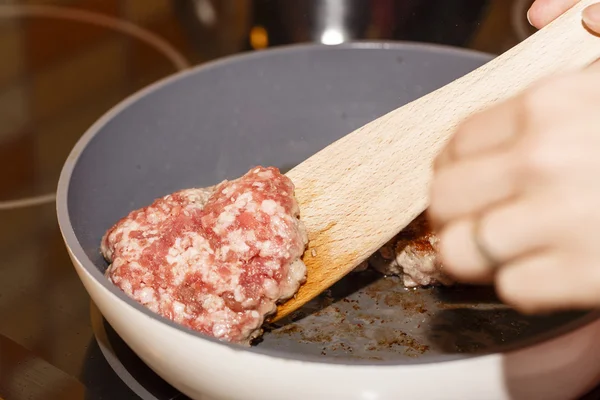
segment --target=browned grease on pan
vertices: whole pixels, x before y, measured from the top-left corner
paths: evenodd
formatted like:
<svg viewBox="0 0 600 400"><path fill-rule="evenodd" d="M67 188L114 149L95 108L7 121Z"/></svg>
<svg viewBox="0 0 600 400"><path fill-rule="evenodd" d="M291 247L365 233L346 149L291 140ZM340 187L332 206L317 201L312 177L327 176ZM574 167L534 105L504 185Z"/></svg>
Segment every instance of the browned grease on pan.
<svg viewBox="0 0 600 400"><path fill-rule="evenodd" d="M373 271L367 271L351 274L296 312L269 327L258 346L290 352L335 358L392 361L437 354L485 353L538 333L546 331L559 324L571 320L573 316L530 317L520 315L499 302L492 287L464 287L405 289L398 277L384 277Z"/></svg>
<svg viewBox="0 0 600 400"><path fill-rule="evenodd" d="M282 338L292 336L300 343L322 345L321 355L343 352L347 357L355 352L354 346L341 338L354 338L366 343L366 349L375 355L367 359L381 359L374 354L380 352L395 352L410 357L416 357L425 353L429 350L429 346L414 337L407 331L395 328L391 329L385 326L393 321L393 317L387 317L362 310L359 300L345 297L337 300L330 290L319 297L316 307L320 310L315 312L309 317L330 321L317 327L306 327L302 324L303 320L292 322L278 329L271 331L269 335ZM381 309L394 307L401 308L406 312L415 313L426 313L426 308L408 292L403 289L403 293L399 294L389 290L393 287L398 288L399 280L391 279L379 279L375 284L367 287L364 293L373 299ZM301 310L300 319L305 314Z"/></svg>

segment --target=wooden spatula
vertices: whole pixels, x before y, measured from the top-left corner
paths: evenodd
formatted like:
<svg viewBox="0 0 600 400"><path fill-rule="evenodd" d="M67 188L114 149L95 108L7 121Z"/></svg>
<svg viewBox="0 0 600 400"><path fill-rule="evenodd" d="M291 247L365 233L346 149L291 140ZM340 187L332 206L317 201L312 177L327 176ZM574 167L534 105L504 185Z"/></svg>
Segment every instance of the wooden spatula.
<svg viewBox="0 0 600 400"><path fill-rule="evenodd" d="M432 175L432 162L459 122L468 116L493 104L516 94L538 79L557 72L583 68L600 57L600 39L588 31L582 24L581 13L583 9L599 0L582 0L558 19L526 40L482 67L438 90L371 122L327 147L287 173L296 186L302 216L309 233L309 247L303 258L308 268L307 281L300 289L296 297L281 305L271 322L282 318L303 305L346 275L405 227L428 206L428 188Z"/></svg>

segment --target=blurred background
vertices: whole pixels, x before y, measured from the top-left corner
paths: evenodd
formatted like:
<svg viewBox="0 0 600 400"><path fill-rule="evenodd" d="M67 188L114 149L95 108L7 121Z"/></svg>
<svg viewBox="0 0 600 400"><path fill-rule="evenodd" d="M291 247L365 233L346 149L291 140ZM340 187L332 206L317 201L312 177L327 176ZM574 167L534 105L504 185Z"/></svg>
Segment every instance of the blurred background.
<svg viewBox="0 0 600 400"><path fill-rule="evenodd" d="M188 66L235 53L295 43L310 42L333 44L354 40L386 39L431 42L471 48L499 54L529 34L524 12L531 1L495 0L130 0L86 0L4 1L0 4L0 169L3 173L0 185L0 200L11 200L53 192L60 168L73 143L96 118L125 96L154 81Z"/></svg>
<svg viewBox="0 0 600 400"><path fill-rule="evenodd" d="M55 217L54 193L61 167L74 143L93 122L123 98L158 79L216 58L246 51L257 51L276 46L308 42L330 45L356 40L395 40L428 42L469 48L492 53L501 53L533 33L524 16L532 0L45 0L2 0L0 8L0 398L52 398L45 390L58 380L75 392L85 387L97 393L110 393L103 398L129 398L102 359L93 336L88 298L75 273L64 248Z"/></svg>

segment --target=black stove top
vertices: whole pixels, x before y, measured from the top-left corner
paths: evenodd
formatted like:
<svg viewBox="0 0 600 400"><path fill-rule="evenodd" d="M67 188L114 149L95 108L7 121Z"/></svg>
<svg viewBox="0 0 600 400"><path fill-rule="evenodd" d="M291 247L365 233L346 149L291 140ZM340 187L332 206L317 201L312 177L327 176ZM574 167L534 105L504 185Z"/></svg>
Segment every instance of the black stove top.
<svg viewBox="0 0 600 400"><path fill-rule="evenodd" d="M335 14L325 18L306 5L320 2L310 0L293 2L298 8L284 8L281 1L269 0L241 2L231 0L40 0L14 1L0 4L0 231L0 400L133 399L186 399L141 362L94 309L72 266L62 240L55 216L54 191L62 164L75 142L90 124L124 97L160 78L213 58L237 52L308 40L322 41L373 38L438 42L499 53L514 45L528 33L522 12L528 0L463 0L450 3L445 0L407 1L402 9L392 0L356 1L369 10L347 15L369 15L367 19L346 19L347 27L338 31L327 28ZM598 391L587 399L600 398Z"/></svg>
<svg viewBox="0 0 600 400"><path fill-rule="evenodd" d="M120 384L119 396L124 396L126 392L132 399L155 400L185 400L189 399L163 380L141 361L104 319L95 306L92 303L91 312L92 324L97 344L97 348L101 354L100 359L111 367L111 371L107 374L106 379L120 379L127 387L126 391ZM97 373L97 368L91 368L91 375L88 379L95 380Z"/></svg>

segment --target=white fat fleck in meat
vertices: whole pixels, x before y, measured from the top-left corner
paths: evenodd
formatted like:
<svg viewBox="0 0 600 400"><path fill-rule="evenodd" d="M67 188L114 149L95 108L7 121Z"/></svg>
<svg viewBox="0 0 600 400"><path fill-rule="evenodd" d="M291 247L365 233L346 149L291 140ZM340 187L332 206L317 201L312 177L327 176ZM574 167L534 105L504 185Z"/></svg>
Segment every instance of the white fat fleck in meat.
<svg viewBox="0 0 600 400"><path fill-rule="evenodd" d="M233 187L229 186L231 187L226 187L222 190L223 194L228 195L230 195L233 191Z"/></svg>
<svg viewBox="0 0 600 400"><path fill-rule="evenodd" d="M273 177L273 175L271 171L260 171L262 172L258 172L257 174L260 178L269 179Z"/></svg>
<svg viewBox="0 0 600 400"><path fill-rule="evenodd" d="M185 313L185 308L186 308L184 304L180 302L176 301L174 301L173 304L173 310L175 313L176 314L181 314Z"/></svg>
<svg viewBox="0 0 600 400"><path fill-rule="evenodd" d="M280 295L282 299L288 299L294 296L301 284L305 282L306 272L306 266L302 260L298 259L290 264L288 277L284 285L280 288L281 292Z"/></svg>
<svg viewBox="0 0 600 400"><path fill-rule="evenodd" d="M152 303L156 301L154 289L147 287L142 289L141 289L134 292L134 296L143 304Z"/></svg>
<svg viewBox="0 0 600 400"><path fill-rule="evenodd" d="M298 218L298 205L293 196L293 184L276 170L259 167L239 179L205 189L186 189L161 198L149 206L132 212L111 228L102 239L101 252L110 263L106 273L107 278L131 297L153 311L188 327L222 340L244 344L261 334L261 326L266 315L275 312L277 303L293 296L306 277L306 268L301 258L307 243L305 226ZM277 242L263 239L266 231L270 237L277 237ZM256 218L249 218L248 213L259 213Z"/></svg>
<svg viewBox="0 0 600 400"><path fill-rule="evenodd" d="M261 256L266 257L273 255L277 250L271 245L274 244L270 241L269 240L265 241L257 242L257 247L259 248Z"/></svg>
<svg viewBox="0 0 600 400"><path fill-rule="evenodd" d="M277 203L270 199L266 199L268 200L263 200L261 204L261 210L271 216L275 214L279 207Z"/></svg>
<svg viewBox="0 0 600 400"><path fill-rule="evenodd" d="M271 279L266 279L264 282L264 286L267 296L272 297L270 298L275 298L279 296L279 289L280 289L276 281L275 281Z"/></svg>
<svg viewBox="0 0 600 400"><path fill-rule="evenodd" d="M134 296L131 282L127 281L123 281L118 283L120 283L120 285L121 289L127 294L132 297ZM113 280L114 283L121 280Z"/></svg>
<svg viewBox="0 0 600 400"><path fill-rule="evenodd" d="M253 196L251 192L245 192L240 195L239 195L235 201L235 206L239 209L244 208L245 206L253 203Z"/></svg>
<svg viewBox="0 0 600 400"><path fill-rule="evenodd" d="M227 241L228 245L227 247L231 250L239 253L243 252L247 252L250 248L247 243L248 242L246 233L242 229L238 229L230 232L227 236Z"/></svg>
<svg viewBox="0 0 600 400"><path fill-rule="evenodd" d="M234 289L234 298L237 302L241 303L248 300L244 292L244 288L238 285ZM238 278L239 280L239 275Z"/></svg>
<svg viewBox="0 0 600 400"><path fill-rule="evenodd" d="M216 295L214 295L208 294L203 297L202 304L203 307L210 312L214 312L223 308L224 304L224 303L223 299Z"/></svg>
<svg viewBox="0 0 600 400"><path fill-rule="evenodd" d="M227 324L221 323L215 323L213 326L212 332L213 334L216 338L220 338L226 335L228 330L228 328Z"/></svg>
<svg viewBox="0 0 600 400"><path fill-rule="evenodd" d="M232 212L226 211L222 213L221 213L218 218L217 220L217 224L214 229L215 233L220 234L224 233L231 224L236 220L236 215Z"/></svg>

